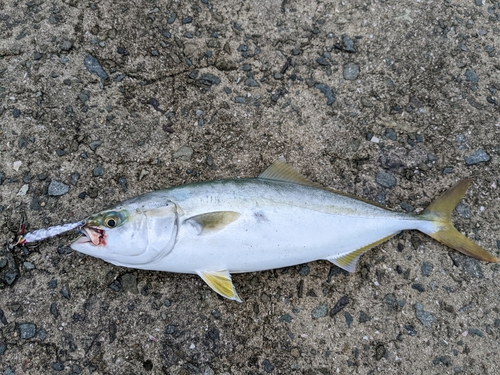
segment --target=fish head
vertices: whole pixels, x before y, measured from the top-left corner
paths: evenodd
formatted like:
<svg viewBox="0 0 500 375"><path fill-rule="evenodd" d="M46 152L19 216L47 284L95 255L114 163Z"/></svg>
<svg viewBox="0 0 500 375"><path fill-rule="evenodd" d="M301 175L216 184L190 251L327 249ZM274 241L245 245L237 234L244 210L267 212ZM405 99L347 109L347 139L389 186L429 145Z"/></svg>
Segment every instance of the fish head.
<svg viewBox="0 0 500 375"><path fill-rule="evenodd" d="M142 266L158 261L172 251L177 237L178 223L177 207L174 203L170 202L159 207L155 205L142 205L138 207L118 207L100 212L87 218L84 225L80 228L81 236L71 244L71 248L82 253L99 258L114 264L134 268L149 268Z"/></svg>

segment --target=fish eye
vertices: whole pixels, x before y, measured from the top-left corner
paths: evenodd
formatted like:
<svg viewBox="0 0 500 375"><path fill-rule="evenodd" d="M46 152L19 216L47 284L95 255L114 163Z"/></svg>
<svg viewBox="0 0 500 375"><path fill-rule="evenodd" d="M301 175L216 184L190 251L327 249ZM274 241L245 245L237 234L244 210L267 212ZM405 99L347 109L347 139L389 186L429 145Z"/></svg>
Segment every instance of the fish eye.
<svg viewBox="0 0 500 375"><path fill-rule="evenodd" d="M104 219L104 223L107 227L112 228L113 228L117 226L118 218L114 216L109 216L111 217L107 217Z"/></svg>

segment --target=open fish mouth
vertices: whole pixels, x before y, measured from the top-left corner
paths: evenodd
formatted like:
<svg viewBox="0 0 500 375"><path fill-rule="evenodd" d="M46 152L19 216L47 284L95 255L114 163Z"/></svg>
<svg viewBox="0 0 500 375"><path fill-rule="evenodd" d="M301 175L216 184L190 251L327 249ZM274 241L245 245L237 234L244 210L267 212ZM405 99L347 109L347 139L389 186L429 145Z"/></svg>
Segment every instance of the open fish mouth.
<svg viewBox="0 0 500 375"><path fill-rule="evenodd" d="M96 246L103 246L107 243L105 242L106 237L105 230L94 227L85 226L85 227L80 228L81 237L74 242L80 244L90 243Z"/></svg>

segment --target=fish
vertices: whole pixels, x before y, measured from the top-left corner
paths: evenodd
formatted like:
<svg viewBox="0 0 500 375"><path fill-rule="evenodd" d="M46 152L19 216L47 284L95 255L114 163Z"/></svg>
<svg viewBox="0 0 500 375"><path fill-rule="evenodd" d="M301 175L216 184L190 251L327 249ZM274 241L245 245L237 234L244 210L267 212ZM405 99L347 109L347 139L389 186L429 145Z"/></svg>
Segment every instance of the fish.
<svg viewBox="0 0 500 375"><path fill-rule="evenodd" d="M72 249L119 266L139 269L194 274L199 275L208 286L223 297L241 302L231 278L231 274L275 269L320 260L326 260L350 272L354 272L358 261L362 254L404 230L418 230L447 246L471 257L488 262L497 262L497 258L455 229L451 220L452 211L464 195L473 179L461 180L419 214L409 214L392 211L376 203L328 188L307 179L283 160L277 160L256 178L232 179L200 182L177 186L140 195L90 216L79 224L80 237L70 245Z"/></svg>

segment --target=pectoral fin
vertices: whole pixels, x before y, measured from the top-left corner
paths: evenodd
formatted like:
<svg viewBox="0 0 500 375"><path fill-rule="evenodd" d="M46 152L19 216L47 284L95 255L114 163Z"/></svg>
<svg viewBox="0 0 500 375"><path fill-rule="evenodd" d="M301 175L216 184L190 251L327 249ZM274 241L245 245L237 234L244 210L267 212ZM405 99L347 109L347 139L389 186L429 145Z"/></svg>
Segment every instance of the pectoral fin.
<svg viewBox="0 0 500 375"><path fill-rule="evenodd" d="M234 300L238 302L242 302L237 293L232 282L230 273L227 269L222 271L197 271L197 274L216 292L222 296L231 300Z"/></svg>
<svg viewBox="0 0 500 375"><path fill-rule="evenodd" d="M193 216L185 221L189 223L198 228L200 235L209 231L217 231L221 230L231 223L237 220L241 215L240 213L233 211L216 211Z"/></svg>
<svg viewBox="0 0 500 375"><path fill-rule="evenodd" d="M357 262L362 254L373 247L379 244L384 242L394 235L390 235L379 240L369 244L361 248L341 256L333 257L328 258L328 260L336 265L341 268L349 272L354 272L356 268Z"/></svg>

